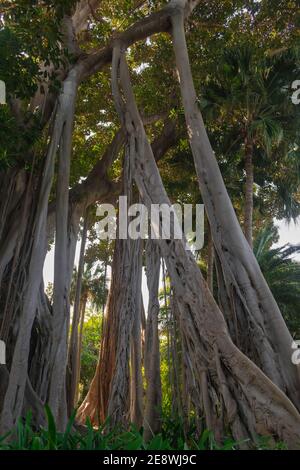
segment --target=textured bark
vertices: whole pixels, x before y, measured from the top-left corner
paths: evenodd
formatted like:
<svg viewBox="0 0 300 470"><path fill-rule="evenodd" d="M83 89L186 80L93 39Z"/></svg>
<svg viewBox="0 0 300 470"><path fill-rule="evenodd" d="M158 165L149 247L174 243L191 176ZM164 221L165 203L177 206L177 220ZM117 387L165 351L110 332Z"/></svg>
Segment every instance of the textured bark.
<svg viewBox="0 0 300 470"><path fill-rule="evenodd" d="M104 422L107 417L107 412L110 389L115 366L117 342L117 335L119 318L117 314L118 310L118 294L122 288L121 280L122 270L121 244L119 240L116 240L112 266L112 275L109 293L105 313L103 329L99 354L99 358L96 370L87 395L78 410L77 419L83 425L88 417L94 425L98 425Z"/></svg>
<svg viewBox="0 0 300 470"><path fill-rule="evenodd" d="M286 329L279 312L249 247L245 243L221 178L202 123L190 74L183 30L183 19L197 2L178 0L170 3L163 11L142 20L118 37L126 46L155 32L169 30L173 13L175 49L181 82L187 121L201 189L208 210L224 293L220 302L232 331L231 317L235 319L235 342L240 337L241 346L263 369L273 381L289 394L295 404L299 403L299 385L296 367L290 361L292 339ZM212 420L213 411L220 405L237 439L258 432L269 432L288 441L291 446L298 446L299 416L284 394L265 377L231 342L222 316L206 288L192 257L186 253L180 242L164 241L161 245L173 281L180 312L180 321L186 348L186 364L194 381L193 390L194 402L202 402L208 426L215 429L217 424ZM26 235L30 243L27 256L30 256L20 304L20 320L16 328L17 339L14 349L9 380L5 388L4 409L1 419L1 433L10 428L25 408L32 406L34 394L27 376L32 328L37 314L40 310L38 299L42 276L42 268L46 250L46 217L56 151L60 145L60 158L57 207L57 238L55 272L55 292L52 346L50 361L51 369L50 400L61 429L65 421L64 381L66 361L66 342L68 327L68 288L79 217L77 212L69 209L67 193L72 116L66 94L62 93L58 101L50 145L38 195L37 207ZM114 420L126 420L128 380L128 362L130 329L134 298L134 285L138 271L136 260L130 260L122 279L128 280L128 273L132 274L130 292L114 299L114 325L106 339L113 345L104 352L109 358L105 367L111 369L104 386L111 392L110 405ZM170 203L163 189L141 121L132 103L132 96L126 89L132 121L127 120L127 132L129 137L132 163L137 169L135 177L145 202ZM80 81L110 61L114 43L97 53L83 56L73 70L79 70ZM15 221L1 246L0 265L0 281L13 257L19 236L18 226L20 218ZM98 409L101 394L99 390L101 361L94 380ZM36 386L45 394L45 372L41 376L34 378ZM1 203L0 216L7 219L9 203ZM136 251L136 245L132 248L124 247L122 256L128 261L128 254ZM11 211L17 207L18 198L11 197ZM109 395L102 394L102 401L107 401ZM11 322L4 321L6 332ZM107 413L107 407L102 405L103 415ZM63 86L66 92L68 77ZM128 287L122 280L121 288ZM8 195L13 187L9 184ZM124 89L129 86L124 80Z"/></svg>
<svg viewBox="0 0 300 470"><path fill-rule="evenodd" d="M110 425L113 427L119 424L128 424L129 418L128 414L129 408L129 368L130 346L130 340L134 319L134 315L136 307L136 289L139 276L139 264L138 255L140 248L140 240L125 240L127 246L123 249L124 267L125 267L122 278L122 291L119 292L119 307L117 311L119 318L119 322L117 334L117 341L116 360L109 397L108 409L107 414L110 418Z"/></svg>
<svg viewBox="0 0 300 470"><path fill-rule="evenodd" d="M77 420L83 424L88 416L95 425L103 423L109 415L111 426L128 422L130 404L129 397L130 390L129 383L130 377L129 372L130 342L136 306L136 297L140 276L139 272L140 260L140 241L124 240L117 239L115 249L112 270L112 277L105 317L103 336L101 343L98 365L88 393L78 411Z"/></svg>
<svg viewBox="0 0 300 470"><path fill-rule="evenodd" d="M68 79L64 80L63 97L65 118L60 141L57 186L55 256L54 273L53 308L53 335L51 357L51 372L49 395L49 404L58 427L61 431L65 428L67 421L66 380L67 350L67 343L68 337L70 308L69 304L70 274L69 229L68 219L69 203L69 187L70 167L72 147L72 136L76 97L78 82L77 74L73 71L70 72Z"/></svg>
<svg viewBox="0 0 300 470"><path fill-rule="evenodd" d="M253 146L251 142L247 138L245 141L245 171L246 175L245 194L244 222L244 229L245 237L249 244L252 249L253 247L253 228L253 187L254 181L253 170Z"/></svg>
<svg viewBox="0 0 300 470"><path fill-rule="evenodd" d="M27 366L29 351L31 330L35 315L39 288L41 283L46 241L45 235L48 200L51 187L56 149L58 145L62 126L62 119L58 117L54 129L45 164L44 174L39 193L33 233L33 241L26 288L22 306L20 326L14 351L9 380L4 402L3 410L1 416L0 429L1 433L4 433L13 427L22 410L27 376Z"/></svg>
<svg viewBox="0 0 300 470"><path fill-rule="evenodd" d="M143 398L144 392L143 388L142 365L142 338L141 334L142 322L142 295L141 291L142 273L142 242L139 243L139 252L134 256L137 256L137 266L136 283L134 295L135 295L135 307L132 331L131 336L130 365L130 413L130 421L140 428L143 422Z"/></svg>
<svg viewBox="0 0 300 470"><path fill-rule="evenodd" d="M29 359L28 360L28 375L33 388L40 399L43 403L47 403L48 396L50 372L51 365L50 362L50 358L52 343L52 335L53 321L52 308L48 299L44 292L44 286L42 283L39 293L37 311L31 334Z"/></svg>
<svg viewBox="0 0 300 470"><path fill-rule="evenodd" d="M42 111L41 127L48 122L53 110L54 119L50 124L50 144L44 174L41 174L39 187L35 188L35 194L40 194L40 198L36 198L35 206L31 213L32 219L26 228L26 263L25 258L20 261L22 265L17 274L22 284L22 289L14 288L13 297L19 296L18 308L13 311L14 318L17 314L19 320L14 326L14 338L11 353L14 357L12 367L15 372L7 391L11 397L6 399L10 402L3 423L13 423L19 412L24 395L26 377L24 373L26 360L29 353L30 334L36 313L36 308L42 276L41 269L46 252L46 243L44 239L44 211L46 211L46 200L49 195L52 179L55 155L58 148L68 144L66 137L67 129L73 121L66 116L66 110L70 112L70 106L66 105L67 97L66 88L74 76L81 80L106 64L111 60L112 44L108 44L100 53L84 54L79 58L76 43L76 34L85 26L89 11L81 1L71 22L66 16L63 22L63 34L62 39L65 46L69 45L71 50L78 59L73 67L68 71L59 69L57 77L62 80L62 92L58 99L46 90L45 96L35 96L31 103L31 109L37 107ZM56 387L65 389L62 385L65 365L64 359L59 363L58 356L65 356L66 347L62 338L66 338L68 323L65 319L65 313L61 314L63 310L68 311L67 279L72 271L72 262L75 245L74 241L79 219L77 208L69 210L69 233L63 216L63 225L59 229L57 251L63 253L60 260L57 254L56 273L56 278L53 337L54 341L59 340L58 352L54 351L53 346L50 361L50 369L51 383L49 392L55 408L57 404L57 396L54 391ZM1 232L4 226L9 227L9 233L5 233L5 244L1 240L0 274L1 278L12 259L18 238L20 221L18 204L18 200L22 200L22 191L14 191L10 180L7 195L12 191L13 196L11 200L17 209L12 220L16 222L1 225ZM121 36L130 42L134 42L152 33L170 27L169 13L163 12L148 19L140 21ZM19 100L14 100L13 106L17 120L21 125L24 120ZM65 286L60 283L59 265L68 265L67 275L63 282ZM57 210L60 214L66 214L66 192L62 191L64 201ZM111 191L113 185L107 181L103 192L107 194ZM6 214L8 205L0 207L0 217ZM14 402L18 403L16 410L12 412L10 408ZM66 237L70 237L70 246L66 248ZM64 323L60 332L58 326L62 319ZM60 165L66 164L66 170L69 162L61 160ZM40 255L30 256L38 251ZM28 130L32 123L28 122ZM65 410L59 410L60 415ZM10 321L4 323L9 326ZM19 322L23 327L19 329ZM58 373L59 368L63 374ZM59 171L62 176L64 171ZM14 397L17 392L18 398Z"/></svg>
<svg viewBox="0 0 300 470"><path fill-rule="evenodd" d="M13 257L17 261L16 246L20 251L25 233L26 223L21 224L20 220L24 221L28 220L28 212L30 204L30 197L32 193L32 175L28 175L24 170L9 170L0 174L0 182L1 186L0 195L0 282L1 287L4 271ZM9 297L6 287L5 292L6 301Z"/></svg>
<svg viewBox="0 0 300 470"><path fill-rule="evenodd" d="M292 400L295 405L300 409L299 378L299 368L291 363L291 349L292 339L270 290L262 275L259 266L251 249L243 234L227 192L214 154L207 136L202 117L198 105L189 62L184 30L184 15L183 11L184 1L178 0L174 5L174 13L172 17L173 31L173 40L177 66L180 78L180 85L189 138L194 160L200 188L211 228L214 244L221 266L227 300L221 304L227 319L236 314L241 346L244 352L257 363L273 382L277 384ZM228 307L230 312L225 312Z"/></svg>
<svg viewBox="0 0 300 470"><path fill-rule="evenodd" d="M6 365L0 364L0 412L2 411L3 407L4 400L8 384L9 380L9 373L7 369Z"/></svg>
<svg viewBox="0 0 300 470"><path fill-rule="evenodd" d="M170 327L169 312L169 308L167 296L166 275L166 268L164 260L162 258L162 270L163 284L164 306L166 318L166 323L167 345L167 357L168 373L168 377L169 385L171 388L173 384L172 377L171 365L170 336Z"/></svg>
<svg viewBox="0 0 300 470"><path fill-rule="evenodd" d="M47 249L46 227L48 204L54 170L54 164L57 150L60 146L65 127L68 122L70 107L68 87L74 81L71 75L63 85L54 115L50 141L47 153L44 169L36 199L36 209L34 213L34 219L28 224L26 236L27 242L26 250L24 254L25 260L28 264L25 269L27 274L21 295L23 297L20 306L20 321L11 365L9 381L4 402L0 426L1 432L11 429L22 412L27 378L28 360L30 349L30 337L38 303L38 297L40 286L42 282L42 271Z"/></svg>
<svg viewBox="0 0 300 470"><path fill-rule="evenodd" d="M172 363L173 389L172 412L177 416L183 417L182 405L180 385L179 359L178 352L178 328L176 316L176 309L177 307L175 299L174 292L172 292L170 298L170 309L171 341Z"/></svg>
<svg viewBox="0 0 300 470"><path fill-rule="evenodd" d="M231 339L223 316L211 294L191 253L185 250L185 240L159 240L160 247L165 258L179 308L181 323L187 347L188 360L195 379L195 386L199 401L203 401L205 407L208 398L206 413L208 421L210 407L216 411L219 405L225 410L223 416L227 426L231 428L234 438L239 440L249 436L255 439L255 434L274 435L287 442L290 448L300 448L300 414L283 392L252 362L234 345ZM123 56L120 58L120 76L126 103L126 127L131 144L132 163L135 170L135 180L144 203L150 210L150 204L164 203L171 205L165 191L134 100L127 65ZM202 389L204 382L207 383L208 391ZM199 380L205 369L205 379Z"/></svg>
<svg viewBox="0 0 300 470"><path fill-rule="evenodd" d="M133 372L134 376L133 381L134 387L130 388L133 394L131 404L128 399L130 390L129 385L130 375L129 366L131 337L134 323L137 315L136 327L140 330L141 326L141 271L142 267L141 254L141 239L135 240L129 238L116 242L120 243L121 261L122 272L120 278L120 289L117 301L115 314L118 319L116 350L115 363L109 396L107 414L110 419L110 426L114 427L119 424L127 424L129 420L129 416L136 420L138 425L142 419L140 415L142 406L140 402L140 382L141 378L139 370L142 364L133 364ZM123 194L127 196L127 203L129 207L132 202L132 170L129 145L125 150L123 177L124 175L124 189ZM139 335L136 346L139 347L139 354L134 353L134 358L141 362L141 339ZM117 69L113 61L112 72L113 92ZM135 406L130 409L130 404Z"/></svg>
<svg viewBox="0 0 300 470"><path fill-rule="evenodd" d="M77 276L75 297L72 322L72 327L68 353L67 382L67 392L68 414L71 415L76 404L75 399L76 392L78 385L78 364L79 342L78 330L80 318L82 279L84 268L84 259L87 236L88 224L88 214L85 214L84 223L82 231L82 236Z"/></svg>
<svg viewBox="0 0 300 470"><path fill-rule="evenodd" d="M159 303L158 299L159 287L160 263L159 246L149 239L146 246L146 268L147 282L149 293L149 299L145 338L145 355L144 359L145 375L147 384L145 410L143 427L144 429L144 438L147 443L154 435L159 433L161 429L161 404L162 398L160 368L160 357L159 338L158 325Z"/></svg>
<svg viewBox="0 0 300 470"><path fill-rule="evenodd" d="M109 394L116 354L116 342L118 325L116 316L115 314L117 310L116 304L118 300L117 293L121 291L120 280L120 265L121 261L120 254L120 247L117 241L114 254L114 258L112 268L112 277L108 299L106 307L99 358L95 374L90 386L89 391L78 411L77 418L80 423L84 424L87 417L90 417L92 423L96 425L105 421L107 413ZM178 136L175 130L174 121L167 120L161 134L152 142L152 149L156 160L159 160L166 152L171 147L176 143ZM123 144L125 135L123 130L119 132L123 135L122 140Z"/></svg>
<svg viewBox="0 0 300 470"><path fill-rule="evenodd" d="M207 284L209 288L213 295L213 291L214 271L214 248L212 236L211 231L209 226L208 232L208 236L207 255Z"/></svg>

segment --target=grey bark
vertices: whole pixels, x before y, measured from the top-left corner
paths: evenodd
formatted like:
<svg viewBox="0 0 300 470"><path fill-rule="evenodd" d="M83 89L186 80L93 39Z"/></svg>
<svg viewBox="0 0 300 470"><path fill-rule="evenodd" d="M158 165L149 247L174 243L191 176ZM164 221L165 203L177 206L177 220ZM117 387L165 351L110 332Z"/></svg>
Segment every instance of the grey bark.
<svg viewBox="0 0 300 470"><path fill-rule="evenodd" d="M56 226L55 251L54 278L53 305L53 335L51 357L51 373L49 393L49 405L56 420L58 429L62 430L66 427L67 419L66 384L67 349L70 309L69 302L70 276L69 223L68 225L69 197L69 185L70 167L72 147L72 136L76 97L78 82L78 78L75 70L71 70L68 78L64 82L62 98L63 102L65 117L60 142L57 187Z"/></svg>
<svg viewBox="0 0 300 470"><path fill-rule="evenodd" d="M224 311L229 305L231 310L236 312L241 345L244 352L257 363L273 382L279 386L291 399L296 406L300 409L299 378L299 366L292 365L291 358L291 349L292 339L281 314L250 247L242 232L226 189L214 154L207 136L202 117L199 109L190 66L184 30L184 0L179 0L174 3L174 13L172 17L173 33L173 41L177 67L180 78L180 86L189 138L195 164L199 185L211 228L215 247L222 269L227 300L221 304Z"/></svg>
<svg viewBox="0 0 300 470"><path fill-rule="evenodd" d="M239 440L248 436L255 437L255 433L264 435L273 434L287 442L290 448L300 447L300 414L283 392L265 376L263 372L240 351L232 342L223 316L212 296L191 253L186 251L184 240L159 240L162 253L167 263L168 271L172 281L180 313L181 323L187 346L189 359L194 376L199 400L205 402L200 379L204 367L210 402L212 407L223 406L224 413L235 438ZM130 82L129 72L124 57L120 58L120 77L126 102L126 127L131 143L132 163L135 169L135 179L142 198L149 211L151 203L170 203L162 184L160 176L135 103ZM209 407L206 411L208 417Z"/></svg>
<svg viewBox="0 0 300 470"><path fill-rule="evenodd" d="M145 410L143 426L144 430L144 438L147 443L154 435L159 433L161 429L161 414L162 398L160 368L160 349L158 325L158 317L160 308L158 299L159 287L160 265L160 257L158 245L153 240L148 240L146 246L146 268L147 282L149 293L149 298L145 337L145 355L144 359L145 375L147 384Z"/></svg>
<svg viewBox="0 0 300 470"><path fill-rule="evenodd" d="M89 219L88 221L88 213L85 213L84 223L82 231L82 236L78 268L76 286L74 306L73 313L71 334L69 343L68 356L67 379L68 380L67 389L68 415L71 415L76 404L75 401L76 392L78 385L78 369L79 335L78 326L79 328L80 317L82 282L82 278L84 270L84 259Z"/></svg>
<svg viewBox="0 0 300 470"><path fill-rule="evenodd" d="M142 273L142 256L143 246L142 248L142 241L139 245L139 252L138 252L132 256L137 256L137 274L136 279L130 282L136 282L134 296L135 294L135 307L132 331L131 336L130 361L131 368L130 369L131 374L130 381L130 421L135 424L139 429L142 425L144 408L143 401L144 390L143 389L142 364L142 341L141 332L142 324L141 320L142 310L142 295L141 291Z"/></svg>
<svg viewBox="0 0 300 470"><path fill-rule="evenodd" d="M254 172L253 163L253 146L251 141L247 138L245 141L245 171L246 175L245 194L244 220L244 229L245 237L248 242L250 247L253 248L253 189L254 179L253 170Z"/></svg>

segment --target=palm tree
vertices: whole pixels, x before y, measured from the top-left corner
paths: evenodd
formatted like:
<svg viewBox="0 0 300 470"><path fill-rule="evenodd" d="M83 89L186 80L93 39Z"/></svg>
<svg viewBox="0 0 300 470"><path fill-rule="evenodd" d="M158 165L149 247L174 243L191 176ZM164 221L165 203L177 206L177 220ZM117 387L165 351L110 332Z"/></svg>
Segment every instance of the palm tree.
<svg viewBox="0 0 300 470"><path fill-rule="evenodd" d="M278 239L278 229L272 225L268 225L260 231L257 236L254 243L254 252L266 280L278 304L292 334L295 338L300 338L300 263L291 257L300 252L300 244L296 245L286 245L279 247L272 247L273 243Z"/></svg>
<svg viewBox="0 0 300 470"><path fill-rule="evenodd" d="M254 182L254 162L265 165L267 159L276 155L276 158L283 158L292 149L295 136L295 123L292 117L297 111L291 104L288 95L289 91L286 85L289 81L295 63L287 58L277 57L268 58L257 56L254 47L247 45L232 48L224 52L218 67L218 73L211 78L203 92L200 102L202 108L210 116L216 118L218 123L223 122L226 127L226 136L223 143L225 152L230 154L236 152L242 161L245 173L244 228L245 237L252 248L252 233ZM285 62L285 69L281 64Z"/></svg>

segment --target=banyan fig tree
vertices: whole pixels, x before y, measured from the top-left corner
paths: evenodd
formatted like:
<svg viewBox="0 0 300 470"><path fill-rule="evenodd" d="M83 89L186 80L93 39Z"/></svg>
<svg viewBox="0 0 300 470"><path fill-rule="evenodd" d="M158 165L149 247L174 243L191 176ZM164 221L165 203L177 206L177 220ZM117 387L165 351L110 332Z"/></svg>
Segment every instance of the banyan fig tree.
<svg viewBox="0 0 300 470"><path fill-rule="evenodd" d="M5 83L6 99L0 106L0 341L5 347L5 361L0 361L0 436L10 433L12 440L17 423L30 413L34 430L44 426L50 409L59 432L65 430L70 416L83 430L87 419L96 427L129 429L131 424L141 431L145 444L164 429L164 413L178 414L186 439L194 422L198 435L205 429L211 431L219 445L230 434L242 449L254 446L262 435L293 448L300 448L300 365L292 357L299 326L299 262L290 258L271 264L275 288L265 280L252 242L265 224L272 224L274 219L299 217L299 110L290 107L287 83L299 70L296 39L297 9L293 2L283 1L282 11L272 12L268 2L202 2L198 0L143 1L71 0L4 3L0 20L0 81ZM278 84L259 120L253 118L250 103L267 102L258 92L248 97L247 135L241 135L242 148L237 145L237 109L245 79L242 66L235 69L233 61L222 68L221 54L235 43L257 59L267 85ZM171 232L165 237L163 212L159 212L155 228L150 216L152 207L172 208L175 203L204 204L206 216L204 247L198 251L188 246L191 240L175 235L175 225L182 232L176 213L169 219ZM116 209L119 196L126 196L128 218L116 210L111 221L114 236L99 231L97 205L105 203ZM219 100L213 78L220 72L233 95ZM134 226L142 236L134 237L129 229L137 207L144 206ZM210 96L219 116L209 115L206 96ZM273 231L267 247L273 260L272 243L277 241ZM91 335L88 329L96 318L100 326ZM90 271L88 280L84 264L88 255ZM247 167L242 159L251 152ZM267 156L260 142L267 142ZM103 283L95 274L103 271ZM289 253L297 253L300 247L293 247Z"/></svg>

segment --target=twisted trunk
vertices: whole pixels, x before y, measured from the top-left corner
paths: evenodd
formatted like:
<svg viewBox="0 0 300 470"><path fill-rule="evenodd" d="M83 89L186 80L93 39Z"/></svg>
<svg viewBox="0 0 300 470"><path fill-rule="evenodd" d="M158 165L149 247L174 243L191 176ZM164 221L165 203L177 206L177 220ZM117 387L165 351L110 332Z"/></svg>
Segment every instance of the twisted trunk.
<svg viewBox="0 0 300 470"><path fill-rule="evenodd" d="M66 149L66 145L69 146L70 131L69 130L72 125L72 112L70 121L70 111L74 105L74 101L70 100L70 88L74 91L74 79L71 74L64 82L53 117L51 136L37 198L35 199L36 209L31 211L33 218L31 223L29 219L25 236L20 263L25 265L17 270L21 276L26 272L26 277L23 283L22 291L17 293L21 296L19 324L13 352L8 385L4 401L0 424L0 431L4 432L11 429L22 412L27 378L28 362L30 347L31 332L38 304L38 295L42 280L43 265L47 250L47 220L48 204L54 171L54 166L57 149L61 147L61 155ZM59 297L64 298L65 289L58 284L58 278L61 278L66 261L65 243L66 235L65 221L63 217L65 213L64 209L67 198L67 191L63 187L66 183L60 185L60 204L58 221L61 225L58 230L58 236L62 259L57 254L56 273L56 311ZM64 173L67 168L61 156L60 161L60 174L63 181L66 177ZM67 141L62 141L62 135L68 135ZM57 339L54 334L53 338L54 344ZM60 273L58 273L58 266L60 262ZM58 295L58 291L63 292L63 295ZM59 343L57 349L61 349ZM56 322L54 329L58 326ZM64 380L59 376L60 381Z"/></svg>
<svg viewBox="0 0 300 470"><path fill-rule="evenodd" d="M185 250L185 240L159 240L160 247L166 262L178 304L183 335L187 346L187 353L191 371L195 379L195 390L198 396L198 401L203 403L207 422L212 427L212 412L219 419L217 410L221 408L224 425L231 428L234 438L240 440L260 434L265 435L271 434L284 440L292 448L300 448L300 415L288 398L271 380L233 344L222 314L212 296L191 253ZM151 204L163 204L171 205L165 191L134 100L127 65L123 55L120 59L120 76L126 103L126 128L131 144L131 152L132 164L135 169L135 180L143 200L149 211Z"/></svg>
<svg viewBox="0 0 300 470"><path fill-rule="evenodd" d="M270 290L263 276L253 253L243 234L227 192L214 154L209 141L198 105L190 67L184 29L184 16L183 7L186 2L179 0L174 3L174 13L172 17L174 50L180 79L180 86L191 148L193 155L200 188L211 228L215 248L220 262L224 283L226 299L221 299L222 310L230 309L225 316L229 318L236 314L238 328L242 350L257 363L273 382L281 388L291 399L296 406L300 409L299 384L299 368L291 363L291 349L292 339Z"/></svg>

